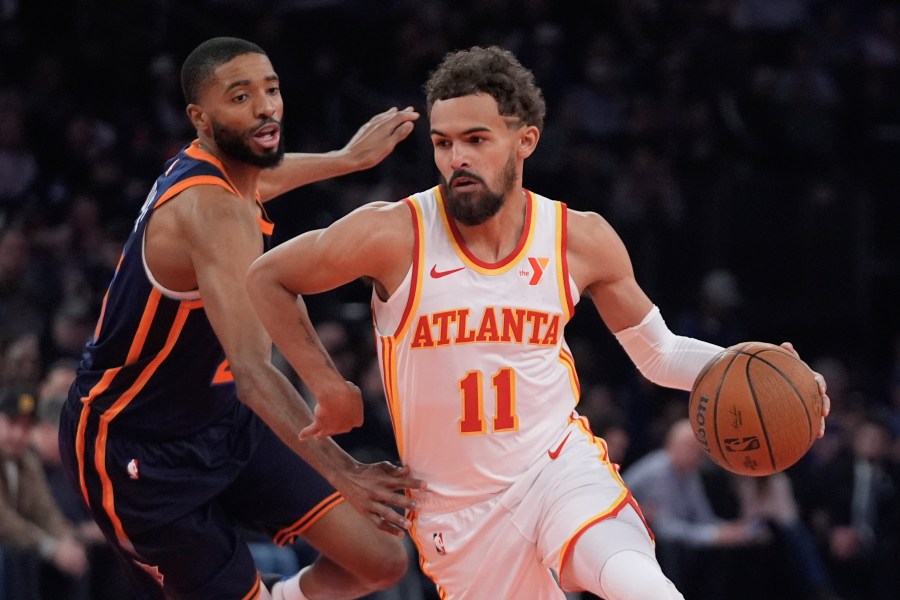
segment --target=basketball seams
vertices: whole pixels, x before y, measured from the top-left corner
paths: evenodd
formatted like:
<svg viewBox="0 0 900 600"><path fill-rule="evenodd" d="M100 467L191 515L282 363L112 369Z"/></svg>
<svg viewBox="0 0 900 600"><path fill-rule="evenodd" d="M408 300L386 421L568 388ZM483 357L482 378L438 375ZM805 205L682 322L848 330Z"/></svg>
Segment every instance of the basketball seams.
<svg viewBox="0 0 900 600"><path fill-rule="evenodd" d="M737 353L748 357L745 364L745 375L747 382L748 388L752 397L761 430L765 440L767 453L773 470L778 470L766 422L764 418L758 398L757 392L750 374L751 366L754 358L757 358L757 354L752 354L744 352ZM771 363L762 359L758 359L764 364L774 367ZM762 350L759 353L766 351ZM786 378L781 374L784 379Z"/></svg>
<svg viewBox="0 0 900 600"><path fill-rule="evenodd" d="M730 466L731 462L728 458L722 446L721 436L719 431L718 412L720 401L719 402L722 389L727 378L726 376L732 367L735 361L743 353L738 349L733 355L723 369L716 388L715 401L713 405L713 413L711 421L715 426L715 433L714 440L719 456Z"/></svg>
<svg viewBox="0 0 900 600"><path fill-rule="evenodd" d="M807 418L808 432L809 439L813 440L813 430L812 425L813 421L813 417L802 393L793 380L780 368L774 363L759 356L766 352L772 352L786 356L790 359L802 364L796 357L783 350L777 350L769 348L765 348L749 356L756 358L773 369L791 388L802 406ZM749 370L748 372L748 381L749 379ZM749 360L748 362L748 370L749 368ZM754 400L756 398L754 393Z"/></svg>
<svg viewBox="0 0 900 600"><path fill-rule="evenodd" d="M808 366L789 351L779 346L761 342L745 342L722 350L701 369L690 392L689 413L694 433L708 457L725 469L740 474L755 476L781 471L793 465L815 442L815 411L820 405L817 386ZM732 426L739 437L733 439ZM772 356L772 351L784 357ZM798 410L798 399L803 410ZM753 358L761 361L754 365ZM719 402L725 403L720 411Z"/></svg>

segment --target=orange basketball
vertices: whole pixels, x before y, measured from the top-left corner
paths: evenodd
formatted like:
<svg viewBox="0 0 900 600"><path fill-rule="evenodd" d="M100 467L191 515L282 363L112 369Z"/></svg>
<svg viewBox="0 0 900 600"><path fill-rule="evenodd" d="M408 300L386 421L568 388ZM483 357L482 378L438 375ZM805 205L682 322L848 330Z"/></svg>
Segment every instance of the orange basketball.
<svg viewBox="0 0 900 600"><path fill-rule="evenodd" d="M813 373L802 361L780 346L761 342L745 342L726 349L711 359L698 376L690 393L689 415L695 436L711 459L725 469L743 475L763 476L782 471L797 462L810 448L816 439L822 416L822 402Z"/></svg>

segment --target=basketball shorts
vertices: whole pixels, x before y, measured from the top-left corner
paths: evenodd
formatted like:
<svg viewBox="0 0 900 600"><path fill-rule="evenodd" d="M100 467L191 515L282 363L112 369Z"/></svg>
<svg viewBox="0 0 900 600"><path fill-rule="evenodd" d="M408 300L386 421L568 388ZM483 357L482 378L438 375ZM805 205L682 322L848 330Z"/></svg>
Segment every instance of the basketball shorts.
<svg viewBox="0 0 900 600"><path fill-rule="evenodd" d="M414 517L413 538L419 550L423 572L435 581L444 599L466 600L527 598L531 600L560 600L565 597L557 580L582 532L606 519L615 517L625 506L637 507L613 464L608 462L605 443L591 434L583 419L575 419L563 433L513 485L501 494L462 508L442 510L439 502L423 501ZM635 544L632 540L609 539L602 551L612 553ZM641 527L645 535L638 542L644 552L654 544L648 529Z"/></svg>
<svg viewBox="0 0 900 600"><path fill-rule="evenodd" d="M64 409L60 425L60 446L64 464L78 489L83 478L92 514L124 564L140 599L201 599L242 600L254 597L260 584L253 559L240 531L245 528L270 535L277 544L288 544L344 499L331 485L292 451L249 409L239 404L234 414L190 437L158 442L136 441L124 435L109 435L99 444L96 418L88 418L83 430L84 441L77 440L80 412ZM79 460L78 447L84 455Z"/></svg>

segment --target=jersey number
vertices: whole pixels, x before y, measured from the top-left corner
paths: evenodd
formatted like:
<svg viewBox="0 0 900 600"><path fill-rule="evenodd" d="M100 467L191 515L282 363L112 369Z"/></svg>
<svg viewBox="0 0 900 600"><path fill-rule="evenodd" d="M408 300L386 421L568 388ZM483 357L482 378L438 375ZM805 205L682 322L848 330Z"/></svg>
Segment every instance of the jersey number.
<svg viewBox="0 0 900 600"><path fill-rule="evenodd" d="M226 358L218 367L210 385L214 385L233 382L234 380L230 365Z"/></svg>
<svg viewBox="0 0 900 600"><path fill-rule="evenodd" d="M485 433L486 429L484 417L483 375L481 371L469 371L459 382L459 386L462 396L462 417L459 422L459 431L464 434ZM515 372L510 368L506 367L498 370L490 379L495 392L496 406L495 416L493 420L493 432L518 430L518 418L515 413Z"/></svg>

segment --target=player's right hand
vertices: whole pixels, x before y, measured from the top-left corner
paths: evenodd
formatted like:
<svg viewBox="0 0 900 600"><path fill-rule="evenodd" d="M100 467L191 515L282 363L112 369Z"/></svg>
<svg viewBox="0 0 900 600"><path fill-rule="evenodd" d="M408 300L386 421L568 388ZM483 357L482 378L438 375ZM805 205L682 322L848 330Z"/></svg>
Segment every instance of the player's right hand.
<svg viewBox="0 0 900 600"><path fill-rule="evenodd" d="M397 536L402 536L411 525L411 521L406 516L407 511L415 510L415 502L404 493L406 489L426 490L426 484L421 480L409 477L409 468L405 466L401 467L388 462L380 462L373 464L357 463L351 471L342 473L341 481L335 482L335 486L355 509L371 521L380 529ZM393 506L403 510L399 513Z"/></svg>
<svg viewBox="0 0 900 600"><path fill-rule="evenodd" d="M299 432L300 441L311 438L320 439L334 435L347 432L363 424L363 402L360 390L356 385L348 381L341 381L335 386L326 390L314 390L317 403L313 411L313 422Z"/></svg>
<svg viewBox="0 0 900 600"><path fill-rule="evenodd" d="M359 129L343 149L353 160L357 165L358 170L368 169L379 163L390 154L398 143L407 137L413 131L414 122L421 115L409 106L401 110L394 107L374 116Z"/></svg>

